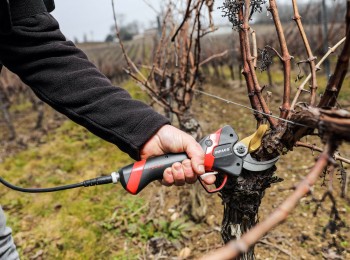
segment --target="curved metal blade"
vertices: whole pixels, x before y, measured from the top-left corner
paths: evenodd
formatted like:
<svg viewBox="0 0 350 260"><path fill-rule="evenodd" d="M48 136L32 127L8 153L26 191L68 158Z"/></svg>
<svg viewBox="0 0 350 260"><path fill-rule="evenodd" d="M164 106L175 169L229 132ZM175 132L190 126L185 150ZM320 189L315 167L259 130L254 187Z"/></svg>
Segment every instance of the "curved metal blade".
<svg viewBox="0 0 350 260"><path fill-rule="evenodd" d="M273 159L266 161L258 161L252 158L250 154L248 154L243 160L243 168L250 171L264 171L270 168L275 165L279 158L279 156Z"/></svg>

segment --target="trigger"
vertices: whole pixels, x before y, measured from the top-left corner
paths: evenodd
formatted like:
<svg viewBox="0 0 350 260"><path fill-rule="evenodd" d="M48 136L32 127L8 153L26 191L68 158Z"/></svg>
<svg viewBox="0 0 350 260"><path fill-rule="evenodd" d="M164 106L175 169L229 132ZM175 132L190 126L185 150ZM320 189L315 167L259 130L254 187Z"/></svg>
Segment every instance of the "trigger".
<svg viewBox="0 0 350 260"><path fill-rule="evenodd" d="M228 177L225 173L224 175L224 178L221 184L218 188L214 189L210 189L204 182L201 177L200 175L198 178L198 179L203 188L209 193L215 193L221 190L222 190L225 185L227 181ZM211 174L213 174L212 172Z"/></svg>

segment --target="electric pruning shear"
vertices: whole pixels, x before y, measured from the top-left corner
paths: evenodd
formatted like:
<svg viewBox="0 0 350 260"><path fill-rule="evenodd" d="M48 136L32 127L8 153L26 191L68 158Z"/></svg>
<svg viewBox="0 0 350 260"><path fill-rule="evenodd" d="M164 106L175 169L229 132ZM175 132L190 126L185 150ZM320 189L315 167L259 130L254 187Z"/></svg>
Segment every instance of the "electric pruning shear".
<svg viewBox="0 0 350 260"><path fill-rule="evenodd" d="M204 164L206 173L197 178L208 193L212 193L220 191L225 185L229 176L239 176L243 169L257 172L266 170L274 166L279 157L273 159L268 161L257 161L249 154L260 147L262 138L268 127L267 125L261 125L257 131L252 135L240 141L237 134L231 126L225 126L214 133L207 136L199 142L205 153L205 160ZM122 168L117 172L111 174L114 183L120 182L126 191L132 194L137 194L151 182L155 180L159 180L163 178L163 173L166 168L171 166L174 162L180 162L188 158L185 153L178 154L168 154L145 160L139 161ZM223 174L224 176L222 184L218 188L210 190L203 182L201 178L211 174Z"/></svg>
<svg viewBox="0 0 350 260"><path fill-rule="evenodd" d="M262 137L268 129L268 125L261 125L255 133L243 140L239 140L238 136L231 126L225 126L214 133L207 136L199 142L205 154L205 160L204 164L206 173L197 178L208 193L212 193L220 191L225 185L229 176L238 177L244 169L255 172L265 171L273 167L279 158L277 157L268 161L256 161L250 154L261 146ZM117 172L112 172L110 176L104 176L84 181L79 183L49 188L24 188L15 186L0 177L0 182L6 186L17 191L33 193L52 192L80 187L87 187L120 182L124 189L133 195L137 194L153 181L162 179L164 170L176 162L181 162L189 157L184 153L179 153L177 154L167 154L145 160L135 162L122 168ZM211 174L223 174L223 180L220 186L215 189L210 189L203 183L202 178Z"/></svg>

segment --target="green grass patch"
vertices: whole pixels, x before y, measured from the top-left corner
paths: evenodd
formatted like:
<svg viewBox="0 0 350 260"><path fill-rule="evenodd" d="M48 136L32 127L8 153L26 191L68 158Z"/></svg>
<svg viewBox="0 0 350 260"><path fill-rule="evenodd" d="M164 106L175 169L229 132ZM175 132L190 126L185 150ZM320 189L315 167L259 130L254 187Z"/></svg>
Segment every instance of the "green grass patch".
<svg viewBox="0 0 350 260"><path fill-rule="evenodd" d="M150 101L150 97L143 91L135 80L131 79L125 81L122 85L123 88L128 91L133 98L144 102L147 103L151 102ZM149 71L148 71L144 69L140 71L147 77Z"/></svg>
<svg viewBox="0 0 350 260"><path fill-rule="evenodd" d="M21 112L29 109L32 107L32 103L28 100L27 101L18 103L19 104L15 104L11 105L10 112L13 113Z"/></svg>
<svg viewBox="0 0 350 260"><path fill-rule="evenodd" d="M186 238L193 228L191 222L184 218L180 218L174 221L163 217L156 219L149 217L149 203L141 196L131 196L119 185L106 185L97 187L83 188L44 194L25 194L13 191L1 186L0 191L1 203L4 208L8 218L8 225L13 229L15 241L22 259L31 259L39 253L46 259L138 259L145 247L148 240L153 237L163 237L171 241L178 241ZM1 177L15 184L26 187L49 187L79 182L102 175L106 175L132 162L129 157L114 146L93 135L83 128L70 121L65 121L62 126L42 139L44 144L38 147L33 146L5 160L0 166Z"/></svg>
<svg viewBox="0 0 350 260"><path fill-rule="evenodd" d="M117 240L131 240L124 233L116 234L116 232L107 230L102 224L109 221L116 207L123 207L139 203L139 198L130 196L119 186L110 185L72 190L48 194L23 194L0 187L1 202L8 216L8 224L14 229L14 236L22 259L28 259L41 250L46 259L95 259L95 255L102 259L106 259L125 254L123 242L118 245ZM91 134L83 128L67 120L57 131L45 137L45 144L40 147L31 148L5 160L0 166L1 176L10 182L28 187L47 187L78 182L117 170L126 164L131 162L130 158L112 145ZM129 213L135 209L129 208Z"/></svg>

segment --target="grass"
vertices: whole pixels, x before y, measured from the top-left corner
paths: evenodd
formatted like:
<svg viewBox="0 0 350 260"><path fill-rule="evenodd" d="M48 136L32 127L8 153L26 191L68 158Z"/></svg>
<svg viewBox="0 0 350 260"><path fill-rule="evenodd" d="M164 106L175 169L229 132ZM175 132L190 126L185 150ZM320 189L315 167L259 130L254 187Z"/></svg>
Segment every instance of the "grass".
<svg viewBox="0 0 350 260"><path fill-rule="evenodd" d="M12 105L10 109L11 114L12 113L15 113L23 111L28 109L32 107L32 106L31 102L27 101L26 102L22 102L18 104Z"/></svg>
<svg viewBox="0 0 350 260"><path fill-rule="evenodd" d="M141 89L137 83L134 80L130 79L125 82L124 82L122 87L130 93L132 97L138 100L140 100L146 103L149 103L150 99L148 95L143 91ZM145 76L147 77L148 76L148 72L146 69L142 69L141 72Z"/></svg>
<svg viewBox="0 0 350 260"><path fill-rule="evenodd" d="M120 186L111 186L66 191L49 194L21 194L1 188L2 204L9 216L9 224L14 230L15 238L23 259L35 253L37 248L44 251L46 257L84 259L96 254L103 258L113 253L108 247L108 240L114 240L114 234L105 230L101 224L109 219L116 205L121 205L126 194ZM46 187L77 182L111 172L130 162L129 157L111 145L94 136L81 127L67 120L56 132L46 137L45 144L40 147L34 147L18 154L12 158L7 159L0 167L3 177L12 182L27 187ZM128 201L138 201L140 198L128 196ZM115 248L123 251L123 246Z"/></svg>
<svg viewBox="0 0 350 260"><path fill-rule="evenodd" d="M149 238L162 236L170 240L178 240L185 236L191 227L187 219L182 219L172 222L164 217L160 220L146 219L149 209L147 204L142 196L132 196L125 192L120 185L95 187L78 189L48 194L21 194L1 188L1 202L8 215L8 225L13 228L15 240L20 252L22 259L29 259L42 251L46 259L113 259L136 259L142 252L140 243L145 245ZM46 137L44 145L26 150L7 160L0 166L0 170L5 179L18 185L29 187L47 187L77 182L114 171L131 162L127 155L118 150L115 146L101 140L74 123L67 121L58 130Z"/></svg>
<svg viewBox="0 0 350 260"><path fill-rule="evenodd" d="M38 194L34 195L20 194L10 191L2 192L2 203L9 216L9 225L14 229L15 238L23 259L34 254L37 248L44 251L47 258L67 259L85 259L95 255L102 259L116 254L125 255L124 244L116 245L112 251L111 244L117 240L126 241L131 240L132 236L106 230L103 224L108 222L116 206L123 208L123 214L115 216L121 219L133 214L136 209L144 202L141 198L128 195L120 186L105 186L86 189L73 190L50 194ZM0 169L5 179L24 186L38 186L45 187L75 182L113 171L130 161L127 156L119 151L112 145L107 143L88 133L80 127L70 122L66 122L55 134L47 138L47 143L41 147L28 150L19 154L13 158L7 159ZM87 150L81 137L89 144ZM127 219L131 225L135 219ZM74 137L68 139L68 135Z"/></svg>
<svg viewBox="0 0 350 260"><path fill-rule="evenodd" d="M46 259L136 259L142 254L148 240L153 237L164 237L170 241L181 240L191 231L190 222L186 219L179 219L173 222L165 216L157 220L148 216L150 210L145 198L149 191L143 191L141 195L131 196L119 185L106 185L97 187L83 188L54 193L40 194L24 194L9 190L1 185L0 189L1 203L8 217L8 225L13 229L15 241L22 259L30 259L40 256ZM25 150L7 158L0 166L1 177L15 184L26 187L49 187L79 182L88 179L108 174L133 161L115 146L106 142L90 133L85 129L71 121L65 121L59 128L42 138L40 145L32 146ZM134 97L146 101L148 99L131 79L123 85Z"/></svg>

